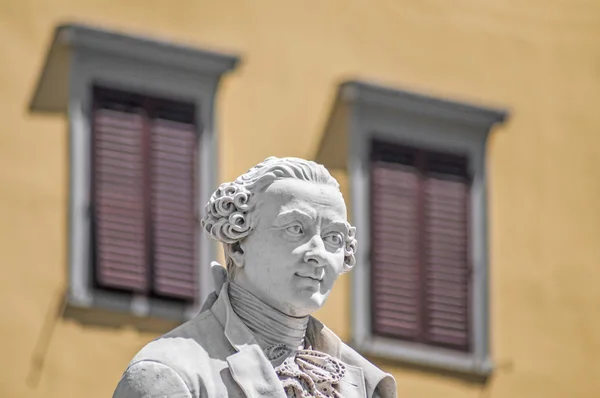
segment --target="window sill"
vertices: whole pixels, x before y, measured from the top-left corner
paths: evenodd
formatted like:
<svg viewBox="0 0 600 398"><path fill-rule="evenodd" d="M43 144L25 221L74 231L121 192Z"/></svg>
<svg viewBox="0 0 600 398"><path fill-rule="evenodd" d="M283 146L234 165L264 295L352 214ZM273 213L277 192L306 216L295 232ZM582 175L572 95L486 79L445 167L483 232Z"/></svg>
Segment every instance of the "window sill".
<svg viewBox="0 0 600 398"><path fill-rule="evenodd" d="M85 324L92 324L119 328L127 325L132 326L136 329L158 333L165 333L177 326L193 318L198 313L198 308L192 304L188 303L171 301L158 298L152 298L124 293L91 289L85 297L77 297L72 294L67 295L65 316Z"/></svg>
<svg viewBox="0 0 600 398"><path fill-rule="evenodd" d="M354 348L358 351L368 356L415 365L436 370L441 370L479 377L487 378L493 371L494 367L490 357L478 357L472 353L464 353L437 347L433 347L415 343L404 342L380 337L372 337L362 342L353 344Z"/></svg>

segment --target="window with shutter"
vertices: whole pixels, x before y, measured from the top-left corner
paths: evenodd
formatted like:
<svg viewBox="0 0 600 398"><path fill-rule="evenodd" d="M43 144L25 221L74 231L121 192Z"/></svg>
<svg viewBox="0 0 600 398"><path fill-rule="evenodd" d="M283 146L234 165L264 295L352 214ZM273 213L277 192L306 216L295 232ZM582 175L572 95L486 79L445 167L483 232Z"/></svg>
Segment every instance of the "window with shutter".
<svg viewBox="0 0 600 398"><path fill-rule="evenodd" d="M359 245L350 283L352 312L350 342L360 352L370 357L401 361L407 364L487 377L494 368L490 346L490 285L488 187L490 182L487 166L488 140L495 128L505 121L508 115L506 111L359 80L340 83L315 160L338 172L346 172L349 209Z"/></svg>
<svg viewBox="0 0 600 398"><path fill-rule="evenodd" d="M164 298L192 301L196 295L196 183L195 171L196 167L197 138L192 105L177 103L111 90L96 88L94 92L93 123L93 229L95 256L95 281L98 288L115 289Z"/></svg>
<svg viewBox="0 0 600 398"><path fill-rule="evenodd" d="M376 335L466 351L470 350L470 322L469 311L470 283L468 249L468 211L469 185L466 157L442 154L375 141L372 146L371 169L371 249L372 330Z"/></svg>
<svg viewBox="0 0 600 398"><path fill-rule="evenodd" d="M219 130L215 118L215 97L223 77L235 68L240 60L237 56L147 36L107 30L80 24L63 24L56 27L30 105L30 111L65 115L68 128L68 233L66 304L73 314L89 310L97 309L134 315L129 320L142 329L149 325L143 318L167 319L180 322L195 316L212 287L209 267L204 266L217 256L218 244L197 233L197 220L217 180L219 163L217 147ZM104 322L104 314L96 319Z"/></svg>

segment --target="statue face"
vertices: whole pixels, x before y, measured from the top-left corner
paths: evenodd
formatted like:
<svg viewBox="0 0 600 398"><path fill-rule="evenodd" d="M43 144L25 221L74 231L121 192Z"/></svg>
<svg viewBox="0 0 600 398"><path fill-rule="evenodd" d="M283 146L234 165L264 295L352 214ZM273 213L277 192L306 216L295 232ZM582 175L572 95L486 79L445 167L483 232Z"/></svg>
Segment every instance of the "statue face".
<svg viewBox="0 0 600 398"><path fill-rule="evenodd" d="M235 282L249 291L267 304L291 316L305 316L320 308L324 303L342 270L344 259L344 245L348 230L345 205L342 195L335 187L293 179L282 179L274 182L263 192L258 194L258 206L253 210L258 221L254 230L240 245L243 252L241 265L236 274Z"/></svg>

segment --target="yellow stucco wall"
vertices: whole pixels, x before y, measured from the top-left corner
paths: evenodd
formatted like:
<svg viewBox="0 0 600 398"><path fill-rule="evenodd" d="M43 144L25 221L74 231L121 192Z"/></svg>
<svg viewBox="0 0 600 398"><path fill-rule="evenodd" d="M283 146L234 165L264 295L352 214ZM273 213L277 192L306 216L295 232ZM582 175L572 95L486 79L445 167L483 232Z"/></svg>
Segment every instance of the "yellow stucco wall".
<svg viewBox="0 0 600 398"><path fill-rule="evenodd" d="M96 326L59 317L66 274L67 134L63 118L28 114L27 105L48 48L54 26L65 21L89 22L95 25L240 53L244 61L238 70L224 81L219 94L221 179L230 179L268 155L314 157L328 116L337 82L348 77L361 77L452 98L505 106L512 111L509 123L493 135L490 144L490 177L492 348L497 370L486 385L442 374L383 363L396 376L400 397L600 397L600 290L596 289L600 276L600 124L597 108L600 103L600 2L589 0L455 0L304 1L2 0L0 9L0 204L0 397L109 397L128 359L154 334L116 326ZM349 313L338 308L347 308L349 278L344 277L320 317L342 337L348 337Z"/></svg>

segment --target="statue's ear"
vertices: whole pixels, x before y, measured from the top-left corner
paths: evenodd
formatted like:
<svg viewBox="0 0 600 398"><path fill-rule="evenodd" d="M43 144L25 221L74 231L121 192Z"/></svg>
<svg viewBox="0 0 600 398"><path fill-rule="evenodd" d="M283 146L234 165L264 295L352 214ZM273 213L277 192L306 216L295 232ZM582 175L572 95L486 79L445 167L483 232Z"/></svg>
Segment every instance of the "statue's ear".
<svg viewBox="0 0 600 398"><path fill-rule="evenodd" d="M241 242L237 242L231 245L231 247L230 256L232 260L237 267L243 267L244 265L244 254L243 245Z"/></svg>

